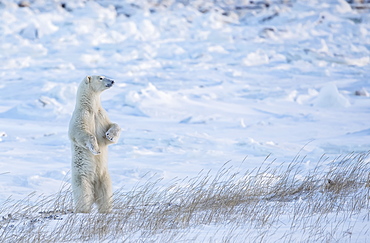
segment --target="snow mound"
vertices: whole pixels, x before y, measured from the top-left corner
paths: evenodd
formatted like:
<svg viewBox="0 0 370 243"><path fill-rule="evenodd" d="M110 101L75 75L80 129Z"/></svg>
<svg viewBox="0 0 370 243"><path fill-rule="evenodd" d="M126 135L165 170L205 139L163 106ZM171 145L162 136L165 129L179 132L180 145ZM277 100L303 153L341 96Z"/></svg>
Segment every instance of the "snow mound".
<svg viewBox="0 0 370 243"><path fill-rule="evenodd" d="M349 100L339 93L338 89L336 85L332 83L331 83L322 87L318 96L313 102L313 105L317 107L331 108L335 108L335 107L339 108L343 107L347 107L351 106Z"/></svg>
<svg viewBox="0 0 370 243"><path fill-rule="evenodd" d="M248 55L243 61L246 66L253 66L267 64L269 63L269 57L263 51L259 50L256 50L258 51L248 54Z"/></svg>

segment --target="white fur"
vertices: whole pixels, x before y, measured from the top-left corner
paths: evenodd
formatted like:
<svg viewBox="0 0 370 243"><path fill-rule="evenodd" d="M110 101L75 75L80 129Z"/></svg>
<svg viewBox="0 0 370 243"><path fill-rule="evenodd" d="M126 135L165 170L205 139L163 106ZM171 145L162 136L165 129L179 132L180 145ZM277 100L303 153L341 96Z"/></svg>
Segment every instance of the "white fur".
<svg viewBox="0 0 370 243"><path fill-rule="evenodd" d="M87 76L81 83L77 92L76 105L69 126L69 137L71 141L72 159L72 186L75 205L75 211L79 213L87 213L91 211L91 207L94 202L97 203L99 212L103 213L107 213L111 211L112 190L111 181L108 171L107 165L108 145L117 142L120 132L120 127L116 124L111 122L106 112L101 105L100 98L101 92L112 86L113 81L102 76Z"/></svg>

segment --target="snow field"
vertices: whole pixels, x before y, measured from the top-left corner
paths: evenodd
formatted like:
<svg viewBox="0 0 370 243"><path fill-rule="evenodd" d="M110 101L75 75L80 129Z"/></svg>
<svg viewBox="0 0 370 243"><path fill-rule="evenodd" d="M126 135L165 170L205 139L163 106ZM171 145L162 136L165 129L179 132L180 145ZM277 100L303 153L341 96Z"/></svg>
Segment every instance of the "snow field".
<svg viewBox="0 0 370 243"><path fill-rule="evenodd" d="M296 161L300 169L300 176L305 176L324 155L329 157L322 166L322 171L328 171L336 157L352 153L366 153L370 148L369 107L370 21L368 10L357 10L343 0L333 1L296 1L286 4L274 3L267 7L243 9L207 4L171 2L167 8L162 5L154 7L142 0L133 4L114 1L65 1L64 8L59 1L32 1L29 7L20 8L17 1L5 0L0 3L0 155L0 201L4 201L11 196L14 200L22 199L31 193L50 195L58 191L62 184L69 181L70 151L67 133L68 123L74 107L77 85L86 75L95 74L107 75L115 80L115 86L103 93L102 99L112 121L117 122L123 129L121 140L110 148L109 167L115 190L129 191L146 176L162 180L164 185L175 178L195 177L202 170L215 172L226 163L243 171L254 170L269 156L272 168L287 167L298 153L300 159ZM352 232L364 232L359 227Z"/></svg>

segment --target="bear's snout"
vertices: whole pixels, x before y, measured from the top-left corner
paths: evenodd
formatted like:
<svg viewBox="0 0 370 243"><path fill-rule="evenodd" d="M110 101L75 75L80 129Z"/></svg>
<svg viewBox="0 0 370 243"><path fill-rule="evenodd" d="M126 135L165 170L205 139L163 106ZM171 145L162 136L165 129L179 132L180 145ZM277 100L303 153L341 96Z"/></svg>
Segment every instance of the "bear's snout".
<svg viewBox="0 0 370 243"><path fill-rule="evenodd" d="M106 87L110 87L114 84L114 80L106 78L105 77L104 82Z"/></svg>

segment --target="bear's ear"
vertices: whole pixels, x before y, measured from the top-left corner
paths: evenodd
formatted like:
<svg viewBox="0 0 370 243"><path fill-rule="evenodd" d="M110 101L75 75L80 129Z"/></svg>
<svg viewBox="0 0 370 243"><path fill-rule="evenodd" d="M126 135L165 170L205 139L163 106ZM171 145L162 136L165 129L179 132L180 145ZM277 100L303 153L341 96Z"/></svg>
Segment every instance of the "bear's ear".
<svg viewBox="0 0 370 243"><path fill-rule="evenodd" d="M86 76L84 82L85 80L86 85L87 84L91 82L91 76Z"/></svg>

